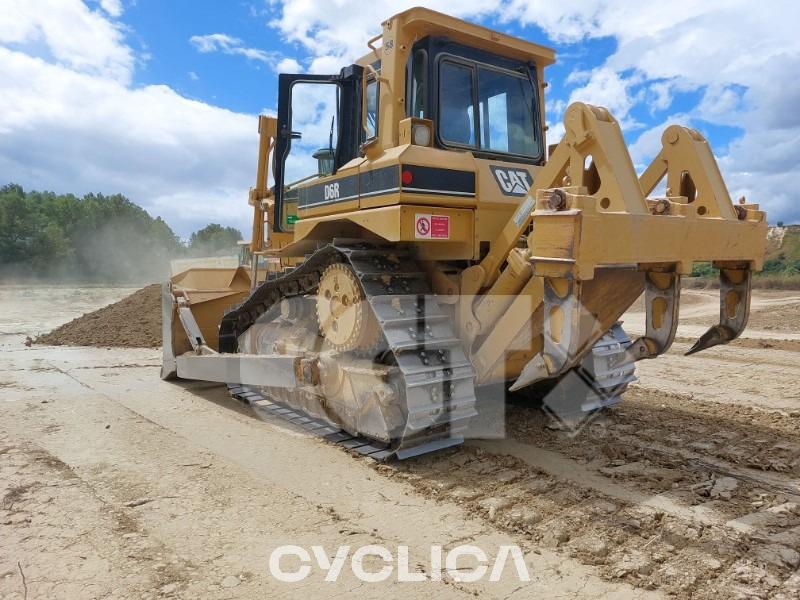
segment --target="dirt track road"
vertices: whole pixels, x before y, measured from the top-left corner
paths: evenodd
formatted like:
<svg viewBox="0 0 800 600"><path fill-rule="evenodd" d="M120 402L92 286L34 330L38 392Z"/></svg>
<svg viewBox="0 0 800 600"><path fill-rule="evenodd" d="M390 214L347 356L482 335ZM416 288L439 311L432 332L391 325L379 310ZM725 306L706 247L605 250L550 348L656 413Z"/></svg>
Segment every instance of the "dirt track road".
<svg viewBox="0 0 800 600"><path fill-rule="evenodd" d="M704 400L762 407L766 409L800 410L800 296L798 292L755 291L749 324L742 337L727 346L713 348L689 357L682 356L694 341L717 321L719 314L718 291L683 290L677 340L670 352L657 360L640 362L637 367L641 387L654 391L686 395ZM644 333L644 313L632 312L625 316L624 326L631 335Z"/></svg>
<svg viewBox="0 0 800 600"><path fill-rule="evenodd" d="M389 465L376 464L276 421L262 421L230 399L220 386L198 383L170 384L158 380L159 353L151 350L23 347L24 335L39 331L48 309L35 293L20 311L18 295L1 288L0 311L14 304L16 321L0 330L0 598L33 598L230 598L299 597L416 598L701 597L798 597L800 589L800 411L800 354L794 349L761 348L757 344L781 340L790 345L798 335L796 323L782 327L776 315L794 311L799 294L768 294L754 302L754 328L741 343L688 358L679 353L689 345L680 341L668 356L640 363L639 381L620 406L595 419L574 436L556 429L543 413L521 405L508 407L508 439L470 442L460 449ZM533 581L523 586L509 568L500 582L457 583L446 575L441 582L398 583L393 576L381 583L362 583L346 567L337 583L326 583L319 569L301 583L279 583L267 571L270 550L287 543L303 546L322 545L331 557L340 545L408 546L412 569L427 570L431 545L473 544L492 554L504 543L521 546ZM695 299L679 335L687 338L716 312L714 297L704 292L684 292ZM68 301L61 301L61 321L71 318ZM97 303L116 299L114 290L97 295ZM78 312L99 306L84 298ZM634 313L625 322L635 332L637 317Z"/></svg>

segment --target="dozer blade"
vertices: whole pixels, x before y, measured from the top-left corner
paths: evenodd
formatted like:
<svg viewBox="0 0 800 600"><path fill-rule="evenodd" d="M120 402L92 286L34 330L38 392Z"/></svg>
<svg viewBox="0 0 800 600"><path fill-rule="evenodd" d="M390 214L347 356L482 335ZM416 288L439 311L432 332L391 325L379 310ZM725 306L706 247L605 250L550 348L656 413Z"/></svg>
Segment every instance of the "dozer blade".
<svg viewBox="0 0 800 600"><path fill-rule="evenodd" d="M742 333L748 321L749 315L751 292L751 271L747 269L720 268L720 322L707 330L685 354L690 355L717 345L726 344L735 339Z"/></svg>
<svg viewBox="0 0 800 600"><path fill-rule="evenodd" d="M629 347L628 351L634 361L654 358L666 352L673 343L677 328L679 308L680 288L680 275L669 272L660 272L648 271L645 280L646 324L646 332L644 336L640 337Z"/></svg>

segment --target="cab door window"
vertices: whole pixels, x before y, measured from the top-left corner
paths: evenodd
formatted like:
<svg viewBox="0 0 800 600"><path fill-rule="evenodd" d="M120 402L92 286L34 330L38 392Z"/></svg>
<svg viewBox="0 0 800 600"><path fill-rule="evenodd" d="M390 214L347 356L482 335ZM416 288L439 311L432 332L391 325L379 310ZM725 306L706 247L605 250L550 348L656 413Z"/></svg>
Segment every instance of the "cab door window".
<svg viewBox="0 0 800 600"><path fill-rule="evenodd" d="M285 185L290 188L302 181L331 174L333 164L332 158L337 146L338 125L337 121L338 117L337 112L339 89L336 84L311 82L296 82L291 89L291 143L290 150L285 159Z"/></svg>
<svg viewBox="0 0 800 600"><path fill-rule="evenodd" d="M327 177L333 172L335 154L338 143L338 108L340 100L340 88L336 83L298 81L292 85L290 93L290 145L283 164L283 200L281 204L281 222L284 230L292 230L298 207L304 208L303 189L313 184L315 180Z"/></svg>
<svg viewBox="0 0 800 600"><path fill-rule="evenodd" d="M410 100L408 103L409 110L408 117L425 118L425 100L427 73L427 52L423 49L415 51L411 64Z"/></svg>
<svg viewBox="0 0 800 600"><path fill-rule="evenodd" d="M469 66L449 61L443 61L440 66L439 81L439 133L443 142L450 144L462 146L475 146L475 111L474 106L475 84L474 69Z"/></svg>
<svg viewBox="0 0 800 600"><path fill-rule="evenodd" d="M365 93L366 95L365 107L366 105L366 111L364 119L364 127L366 139L371 139L376 137L378 132L378 115L379 93L379 83L377 79L373 78L367 81Z"/></svg>
<svg viewBox="0 0 800 600"><path fill-rule="evenodd" d="M528 156L534 156L538 154L535 132L535 125L533 111L533 91L529 78L497 70L478 67L478 84L480 116L480 148L486 150Z"/></svg>

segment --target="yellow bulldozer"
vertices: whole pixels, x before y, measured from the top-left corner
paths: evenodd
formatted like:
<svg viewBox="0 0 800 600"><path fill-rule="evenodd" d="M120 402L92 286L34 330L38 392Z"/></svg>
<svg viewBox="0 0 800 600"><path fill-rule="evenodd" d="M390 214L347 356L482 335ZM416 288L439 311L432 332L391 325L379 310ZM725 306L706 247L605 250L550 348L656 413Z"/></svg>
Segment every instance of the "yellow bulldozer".
<svg viewBox="0 0 800 600"><path fill-rule="evenodd" d="M634 377L634 362L657 357L669 348L676 334L681 276L691 273L695 262L712 261L720 273L720 320L694 344L689 353L732 341L743 331L749 315L751 274L762 266L767 227L765 213L743 199L734 205L708 143L695 129L668 126L655 160L638 177L618 123L605 108L575 102L565 110L563 139L548 148L545 121L545 68L555 60L551 49L423 8L412 8L384 21L381 34L367 42L368 53L336 74L279 74L277 117L259 117L260 143L255 187L249 193L254 225L245 261L237 268L195 268L176 273L164 287L164 354L162 376L224 382L236 397L376 459L405 458L460 443L479 411L482 389L498 402L532 389L547 390L548 403L567 414L586 414L614 404ZM620 326L620 317L643 294L646 306L646 332L632 341Z"/></svg>

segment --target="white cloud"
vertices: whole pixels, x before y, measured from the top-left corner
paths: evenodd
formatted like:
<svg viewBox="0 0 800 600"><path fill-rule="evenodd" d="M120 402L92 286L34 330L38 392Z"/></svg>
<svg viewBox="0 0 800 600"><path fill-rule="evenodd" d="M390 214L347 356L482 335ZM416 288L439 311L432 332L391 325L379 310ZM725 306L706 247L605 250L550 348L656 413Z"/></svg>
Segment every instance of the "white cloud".
<svg viewBox="0 0 800 600"><path fill-rule="evenodd" d="M100 0L100 4L101 8L107 12L111 17L116 18L121 17L123 10L122 4L120 0Z"/></svg>
<svg viewBox="0 0 800 600"><path fill-rule="evenodd" d="M275 67L275 70L280 73L299 73L303 72L303 68L297 60L293 58L285 58L280 60Z"/></svg>
<svg viewBox="0 0 800 600"><path fill-rule="evenodd" d="M589 70L574 69L576 70L571 71L565 80L565 84L585 84L591 78L592 72Z"/></svg>
<svg viewBox="0 0 800 600"><path fill-rule="evenodd" d="M712 84L705 89L703 96L694 113L697 117L712 122L737 126L743 106L743 93L734 87L717 84Z"/></svg>
<svg viewBox="0 0 800 600"><path fill-rule="evenodd" d="M280 53L267 51L246 46L241 39L222 33L195 35L190 37L189 41L199 52L204 53L220 52L224 54L243 56L248 59L266 64L278 73L285 72L302 72L302 67L296 59L289 57L281 57Z"/></svg>
<svg viewBox="0 0 800 600"><path fill-rule="evenodd" d="M130 81L134 66L134 54L124 43L121 25L107 19L102 13L93 11L79 0L4 0L3 8L0 12L0 44L11 45L24 52L49 59L58 64L76 71L114 79L123 83Z"/></svg>
<svg viewBox="0 0 800 600"><path fill-rule="evenodd" d="M274 54L258 49L245 46L241 39L220 33L192 36L189 41L202 53L219 52L231 55L240 55L252 60L260 61L269 64L275 64L276 59Z"/></svg>
<svg viewBox="0 0 800 600"><path fill-rule="evenodd" d="M585 85L572 91L568 104L578 101L607 107L618 120L623 121L627 118L630 111L637 101L632 89L639 81L635 76L626 78L606 67L591 71Z"/></svg>
<svg viewBox="0 0 800 600"><path fill-rule="evenodd" d="M675 101L678 94L697 91L699 86L678 77L674 77L667 79L648 79L643 76L640 78L643 85L642 94L639 98L640 103L647 108L650 115L670 109Z"/></svg>
<svg viewBox="0 0 800 600"><path fill-rule="evenodd" d="M123 193L155 215L161 216L183 236L213 220L246 229L250 217L246 200L248 188L254 178L257 146L256 117L239 114L180 96L164 84L138 87L129 84L134 64L133 52L124 43L120 26L98 12L93 12L80 2L36 0L14 4L14 11L0 13L0 80L4 89L0 97L0 182L17 182L30 189L43 189L80 194L91 192ZM35 52L35 41L48 47L48 52ZM72 39L82 40L92 52L71 43Z"/></svg>
<svg viewBox="0 0 800 600"><path fill-rule="evenodd" d="M345 64L351 60L333 55L324 55L313 58L309 67L309 72L313 74L333 74L338 73Z"/></svg>

